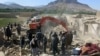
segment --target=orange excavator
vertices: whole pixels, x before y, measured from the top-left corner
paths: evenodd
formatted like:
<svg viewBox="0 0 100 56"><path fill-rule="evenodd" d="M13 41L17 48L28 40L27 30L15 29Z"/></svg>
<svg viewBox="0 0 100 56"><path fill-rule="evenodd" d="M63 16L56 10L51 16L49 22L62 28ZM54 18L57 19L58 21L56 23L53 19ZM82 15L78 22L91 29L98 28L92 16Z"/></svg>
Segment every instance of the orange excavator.
<svg viewBox="0 0 100 56"><path fill-rule="evenodd" d="M62 28L63 26L66 30L67 32L68 29L66 23L60 20L53 17L47 16L46 17L42 17L40 20L39 18L37 23L36 19L32 20L32 23L29 24L29 28L35 33L38 31L41 31L41 28L46 21L48 20L52 22L54 22L58 24L62 25Z"/></svg>
<svg viewBox="0 0 100 56"><path fill-rule="evenodd" d="M61 35L66 35L67 39L66 37L66 49L68 45L71 45L73 37L73 35L69 30L65 22L62 21L53 17L47 16L45 17L40 18L42 19L36 20L35 19L31 21L33 22L29 24L30 30L32 32L34 33L32 34L36 34L36 32L41 31L41 28L46 21L48 20L52 22L54 22L58 24L62 25L62 27L63 27L67 30ZM70 34L67 33L70 32Z"/></svg>

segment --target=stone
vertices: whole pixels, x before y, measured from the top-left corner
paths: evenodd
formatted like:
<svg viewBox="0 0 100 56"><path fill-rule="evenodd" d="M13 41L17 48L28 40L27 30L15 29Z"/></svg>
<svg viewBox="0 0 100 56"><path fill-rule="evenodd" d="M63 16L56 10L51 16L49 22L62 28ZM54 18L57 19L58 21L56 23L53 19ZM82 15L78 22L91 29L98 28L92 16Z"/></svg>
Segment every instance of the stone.
<svg viewBox="0 0 100 56"><path fill-rule="evenodd" d="M4 52L0 51L0 56L5 56Z"/></svg>

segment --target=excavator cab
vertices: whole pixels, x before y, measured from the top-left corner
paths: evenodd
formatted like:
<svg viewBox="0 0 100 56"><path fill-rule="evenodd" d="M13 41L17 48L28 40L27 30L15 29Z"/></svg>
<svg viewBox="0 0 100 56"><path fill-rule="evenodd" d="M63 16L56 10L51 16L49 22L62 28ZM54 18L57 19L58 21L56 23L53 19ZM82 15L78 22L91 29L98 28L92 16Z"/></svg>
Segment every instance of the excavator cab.
<svg viewBox="0 0 100 56"><path fill-rule="evenodd" d="M35 34L37 32L39 32L41 27L40 26L40 21L41 19L36 16L31 19L31 24L30 22L29 27L32 33Z"/></svg>
<svg viewBox="0 0 100 56"><path fill-rule="evenodd" d="M34 16L31 20L31 24L30 22L29 27L31 29L38 29L36 28L40 25L39 24L40 19L35 16L35 18Z"/></svg>

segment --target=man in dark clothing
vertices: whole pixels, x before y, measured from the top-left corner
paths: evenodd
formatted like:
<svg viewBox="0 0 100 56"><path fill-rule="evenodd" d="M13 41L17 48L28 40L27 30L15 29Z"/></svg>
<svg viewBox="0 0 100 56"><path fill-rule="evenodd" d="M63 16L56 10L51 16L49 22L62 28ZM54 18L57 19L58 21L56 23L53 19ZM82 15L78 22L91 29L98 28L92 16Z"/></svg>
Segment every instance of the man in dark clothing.
<svg viewBox="0 0 100 56"><path fill-rule="evenodd" d="M5 35L7 36L7 39L8 41L10 36L11 38L12 33L10 28L9 27L8 25L5 31Z"/></svg>
<svg viewBox="0 0 100 56"><path fill-rule="evenodd" d="M29 43L32 39L32 34L31 29L26 32L27 34L27 36L29 40Z"/></svg>
<svg viewBox="0 0 100 56"><path fill-rule="evenodd" d="M72 44L73 36L72 32L70 31L66 33L66 48L70 45Z"/></svg>
<svg viewBox="0 0 100 56"><path fill-rule="evenodd" d="M69 45L71 45L73 40L73 35L72 31L70 31L69 36L70 39L68 40L70 40Z"/></svg>
<svg viewBox="0 0 100 56"><path fill-rule="evenodd" d="M11 28L12 31L13 26L9 21L8 25L10 29Z"/></svg>
<svg viewBox="0 0 100 56"><path fill-rule="evenodd" d="M15 21L14 25L16 28L17 25Z"/></svg>
<svg viewBox="0 0 100 56"><path fill-rule="evenodd" d="M39 52L38 47L37 39L34 35L33 38L30 43L30 45L32 49L32 56L34 56L38 55L39 56L38 50Z"/></svg>
<svg viewBox="0 0 100 56"><path fill-rule="evenodd" d="M23 35L21 38L21 47L22 49L25 43L25 37Z"/></svg>
<svg viewBox="0 0 100 56"><path fill-rule="evenodd" d="M64 34L61 38L61 49L63 56L65 54L65 50L66 42L66 36Z"/></svg>
<svg viewBox="0 0 100 56"><path fill-rule="evenodd" d="M36 35L37 41L38 39L38 44L40 48L42 47L41 43L43 43L43 39L44 35L40 32L37 32Z"/></svg>
<svg viewBox="0 0 100 56"><path fill-rule="evenodd" d="M45 53L46 53L47 41L47 39L45 35L43 38L43 48Z"/></svg>
<svg viewBox="0 0 100 56"><path fill-rule="evenodd" d="M56 33L54 33L52 38L51 42L53 53L54 56L55 56L57 52L59 55L58 45L59 41L58 37Z"/></svg>
<svg viewBox="0 0 100 56"><path fill-rule="evenodd" d="M17 34L20 35L21 33L21 28L20 24L18 24L16 30L17 28Z"/></svg>
<svg viewBox="0 0 100 56"><path fill-rule="evenodd" d="M38 40L42 40L44 36L41 32L38 32L37 31L36 36Z"/></svg>
<svg viewBox="0 0 100 56"><path fill-rule="evenodd" d="M50 52L52 49L52 44L51 43L53 32L52 30L49 35L49 38L50 42L49 40L50 44L49 42L50 46Z"/></svg>
<svg viewBox="0 0 100 56"><path fill-rule="evenodd" d="M13 28L13 24L10 24L11 31Z"/></svg>

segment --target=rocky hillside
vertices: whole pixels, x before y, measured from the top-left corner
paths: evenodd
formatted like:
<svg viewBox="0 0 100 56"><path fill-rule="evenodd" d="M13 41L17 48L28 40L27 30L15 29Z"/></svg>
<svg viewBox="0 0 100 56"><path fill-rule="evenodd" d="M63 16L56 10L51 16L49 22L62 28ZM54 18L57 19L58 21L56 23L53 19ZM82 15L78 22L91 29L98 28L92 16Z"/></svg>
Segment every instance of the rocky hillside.
<svg viewBox="0 0 100 56"><path fill-rule="evenodd" d="M8 8L12 9L10 8L25 8L22 6L14 3L10 4L6 5L8 4L4 4L0 3L0 9Z"/></svg>
<svg viewBox="0 0 100 56"><path fill-rule="evenodd" d="M28 6L24 6L14 3L9 3L5 4L7 3L4 4L0 3L0 9L10 8L11 9L19 9L17 8L21 9L25 9L23 8L31 9L35 7Z"/></svg>
<svg viewBox="0 0 100 56"><path fill-rule="evenodd" d="M76 0L57 0L52 2L51 1L48 5L44 6L44 8L42 9L49 10L53 10L58 11L56 10L60 11L73 12L78 12L82 11L83 12L88 12L86 11L90 12L94 12L96 11L88 6L89 5L83 4L81 3Z"/></svg>

